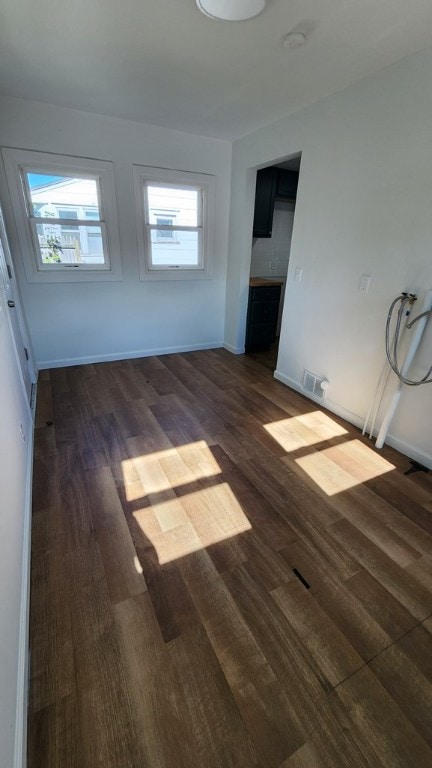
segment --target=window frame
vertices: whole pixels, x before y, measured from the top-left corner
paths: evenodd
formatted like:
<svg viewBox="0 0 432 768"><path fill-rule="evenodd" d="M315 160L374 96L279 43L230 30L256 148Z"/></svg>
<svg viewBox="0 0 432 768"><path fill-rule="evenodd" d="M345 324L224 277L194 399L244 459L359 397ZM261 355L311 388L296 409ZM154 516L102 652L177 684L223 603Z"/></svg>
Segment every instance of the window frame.
<svg viewBox="0 0 432 768"><path fill-rule="evenodd" d="M26 278L29 283L72 282L118 280L122 280L122 269L119 238L113 164L108 161L9 148L2 148L2 153L23 261ZM44 264L37 234L37 224L42 224L47 221L46 217L34 216L32 203L26 173L39 171L51 175L65 175L96 180L100 219L71 219L49 218L50 222L55 224L91 227L100 227L105 259L104 264Z"/></svg>
<svg viewBox="0 0 432 768"><path fill-rule="evenodd" d="M215 177L208 174L145 166L133 165L136 214L140 280L184 280L209 279L213 276L214 240ZM155 265L151 263L151 233L166 228L157 224L151 224L147 219L148 209L146 187L152 184L177 188L198 189L200 202L196 226L183 226L174 224L166 227L174 236L173 240L166 239L165 244L172 245L176 243L175 231L198 231L198 242L200 246L200 257L198 265ZM167 212L166 217L171 216Z"/></svg>

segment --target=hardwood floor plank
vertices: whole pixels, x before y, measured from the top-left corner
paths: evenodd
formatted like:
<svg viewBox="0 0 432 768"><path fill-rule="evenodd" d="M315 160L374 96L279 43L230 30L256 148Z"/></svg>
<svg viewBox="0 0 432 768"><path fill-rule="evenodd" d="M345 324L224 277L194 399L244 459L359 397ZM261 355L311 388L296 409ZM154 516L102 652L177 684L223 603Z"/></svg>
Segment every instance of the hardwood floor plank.
<svg viewBox="0 0 432 768"><path fill-rule="evenodd" d="M298 541L280 553L289 565L299 571L309 584L311 593L319 605L347 639L352 646L366 662L386 647L391 644L392 638L380 622L380 615L374 617L350 587L351 580L341 581L327 562L321 558L317 558L314 552L302 541ZM358 578L369 575L365 572L359 572Z"/></svg>
<svg viewBox="0 0 432 768"><path fill-rule="evenodd" d="M64 598L68 593L68 576L65 562L58 549L54 548L46 551L33 549L32 561L31 584L30 644L31 652L29 711L36 712L73 693L75 686L75 670L72 637L72 627L69 603Z"/></svg>
<svg viewBox="0 0 432 768"><path fill-rule="evenodd" d="M183 635L169 643L168 650L175 673L176 682L181 693L182 724L184 729L184 738L189 747L191 764L205 765L209 768L235 768L239 765L257 766L269 763L267 754L265 762L259 761L254 743L253 736L249 734L228 684L204 630L200 624L185 631Z"/></svg>
<svg viewBox="0 0 432 768"><path fill-rule="evenodd" d="M125 669L127 687L133 704L139 738L143 746L143 768L188 768L192 757L188 741L184 737L184 713L179 702L181 694L177 685L169 652L161 633L150 598L150 592L129 599L115 606L116 625L118 629L120 646Z"/></svg>
<svg viewBox="0 0 432 768"><path fill-rule="evenodd" d="M59 698L52 704L34 713L29 721L28 742L28 768L38 768L42 766L46 768L75 768L82 765L81 742L77 701L75 691L69 695Z"/></svg>
<svg viewBox="0 0 432 768"><path fill-rule="evenodd" d="M426 509L408 495L409 487L404 489L404 485L397 487L381 478L379 478L368 482L368 486L372 489L377 496L384 498L409 519L416 523L419 528L424 529L427 533L432 534L432 517L429 510Z"/></svg>
<svg viewBox="0 0 432 768"><path fill-rule="evenodd" d="M368 539L346 520L334 524L330 530L335 539L352 551L365 568L380 581L391 594L416 618L420 621L427 617L432 611L432 595L422 585L418 579L399 567Z"/></svg>
<svg viewBox="0 0 432 768"><path fill-rule="evenodd" d="M119 768L135 768L139 765L145 765L143 744L137 727L135 715L125 674L115 625L111 624L107 629L94 638L76 648L75 657L77 676L77 689L78 713L82 746L82 768L93 768L97 766L115 765Z"/></svg>
<svg viewBox="0 0 432 768"><path fill-rule="evenodd" d="M75 651L79 646L88 644L100 638L112 625L113 621L112 608L107 584L104 576L100 578L92 577L88 583L84 583L69 593L68 600L70 607L72 636ZM77 571L80 567L77 561L87 556L87 551L78 550L69 556L76 568L71 567L72 573Z"/></svg>
<svg viewBox="0 0 432 768"><path fill-rule="evenodd" d="M192 413L184 408L177 395L165 395L157 405L151 406L151 410L158 422L173 445L177 446L186 445L204 440L209 445L212 441L199 420L194 417Z"/></svg>
<svg viewBox="0 0 432 768"><path fill-rule="evenodd" d="M370 668L416 729L423 737L432 748L432 637L423 627L417 627L400 640L370 662Z"/></svg>
<svg viewBox="0 0 432 768"><path fill-rule="evenodd" d="M143 553L140 558L142 562L148 590L161 633L165 643L169 643L199 622L199 618L189 592L186 588L179 566L176 562L169 562L161 566L149 562Z"/></svg>
<svg viewBox="0 0 432 768"><path fill-rule="evenodd" d="M256 643L252 633L242 619L233 599L206 552L202 550L181 561L180 568L185 582L202 622L229 683L231 688L241 687L251 680L264 684L273 682L275 677L262 652Z"/></svg>
<svg viewBox="0 0 432 768"><path fill-rule="evenodd" d="M361 738L360 745L367 741L380 762L387 768L407 768L414 765L423 768L432 765L432 752L425 741L368 667L365 667L338 686L334 693L345 706L350 717L360 730Z"/></svg>
<svg viewBox="0 0 432 768"><path fill-rule="evenodd" d="M361 571L345 582L345 586L349 591L363 606L376 623L380 625L393 642L405 634L418 623L418 619L382 584L369 571Z"/></svg>
<svg viewBox="0 0 432 768"><path fill-rule="evenodd" d="M37 403L37 407L35 421L35 429L44 428L48 425L49 422L53 423L54 414L53 407L51 383L50 379L48 376L46 379L38 381Z"/></svg>
<svg viewBox="0 0 432 768"><path fill-rule="evenodd" d="M308 591L294 593L289 587L281 586L272 592L272 596L311 655L320 669L329 686L334 687L347 678L363 666L364 661L350 644L343 634L322 609L312 594Z"/></svg>
<svg viewBox="0 0 432 768"><path fill-rule="evenodd" d="M104 565L105 578L112 603L120 602L128 597L145 591L146 587L145 581L138 565L136 553L110 468L107 467L88 472L86 476L86 484L88 496L91 502L91 511L95 534Z"/></svg>

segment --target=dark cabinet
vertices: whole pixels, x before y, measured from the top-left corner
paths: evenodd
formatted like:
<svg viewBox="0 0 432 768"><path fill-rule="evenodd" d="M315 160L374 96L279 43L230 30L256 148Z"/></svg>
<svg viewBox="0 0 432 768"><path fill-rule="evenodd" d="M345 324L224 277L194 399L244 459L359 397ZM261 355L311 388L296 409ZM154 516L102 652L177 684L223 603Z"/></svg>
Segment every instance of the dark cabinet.
<svg viewBox="0 0 432 768"><path fill-rule="evenodd" d="M277 187L277 196L279 197L291 199L295 200L297 192L299 173L282 169L279 169Z"/></svg>
<svg viewBox="0 0 432 768"><path fill-rule="evenodd" d="M253 230L253 237L266 238L270 238L272 234L273 216L276 197L295 200L297 189L299 172L290 171L272 166L257 171L254 215Z"/></svg>
<svg viewBox="0 0 432 768"><path fill-rule="evenodd" d="M254 237L266 238L271 237L274 207L277 183L277 168L269 167L257 171L253 232Z"/></svg>
<svg viewBox="0 0 432 768"><path fill-rule="evenodd" d="M250 351L265 348L271 345L276 340L276 335L281 289L281 285L276 283L270 283L266 284L264 283L257 285L250 285L245 346L246 351Z"/></svg>

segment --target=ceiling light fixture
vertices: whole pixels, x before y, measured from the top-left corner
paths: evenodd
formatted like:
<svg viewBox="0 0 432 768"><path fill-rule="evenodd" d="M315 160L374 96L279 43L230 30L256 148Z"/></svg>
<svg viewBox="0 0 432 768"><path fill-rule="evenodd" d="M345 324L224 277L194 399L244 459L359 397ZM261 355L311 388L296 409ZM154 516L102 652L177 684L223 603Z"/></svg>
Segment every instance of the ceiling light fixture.
<svg viewBox="0 0 432 768"><path fill-rule="evenodd" d="M283 40L283 44L285 48L297 48L302 46L307 42L307 37L304 33L300 32L293 33L289 33L284 36Z"/></svg>
<svg viewBox="0 0 432 768"><path fill-rule="evenodd" d="M266 0L196 0L197 6L204 14L213 19L227 21L240 21L249 19L255 17L264 10L266 4Z"/></svg>

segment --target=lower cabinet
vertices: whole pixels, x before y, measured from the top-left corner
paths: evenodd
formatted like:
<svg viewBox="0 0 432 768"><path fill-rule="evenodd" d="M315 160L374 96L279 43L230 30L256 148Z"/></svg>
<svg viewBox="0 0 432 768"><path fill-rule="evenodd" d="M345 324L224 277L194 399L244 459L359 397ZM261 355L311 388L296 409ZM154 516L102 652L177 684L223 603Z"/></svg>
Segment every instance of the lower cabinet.
<svg viewBox="0 0 432 768"><path fill-rule="evenodd" d="M276 335L281 289L281 285L275 284L251 285L249 289L249 297L246 334L245 347L246 351L256 350L265 348L271 345L276 339Z"/></svg>

